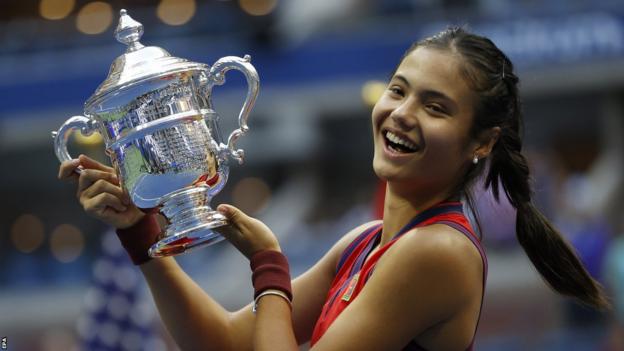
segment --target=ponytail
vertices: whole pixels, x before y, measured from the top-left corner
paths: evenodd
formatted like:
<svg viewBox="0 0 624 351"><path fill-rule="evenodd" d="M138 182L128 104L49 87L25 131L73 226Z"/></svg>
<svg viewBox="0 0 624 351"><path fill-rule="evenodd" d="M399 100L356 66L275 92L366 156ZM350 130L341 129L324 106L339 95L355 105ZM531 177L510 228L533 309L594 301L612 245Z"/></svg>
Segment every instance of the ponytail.
<svg viewBox="0 0 624 351"><path fill-rule="evenodd" d="M531 200L532 191L529 181L529 169L526 159L521 152L521 142L520 135L512 128L502 128L500 137L493 151L490 169L486 179L486 187L490 186L497 201L499 197L499 180L510 202L516 209L516 234L518 241L537 270L551 288L563 295L574 297L584 304L601 309L608 308L609 304L600 285L590 275L585 268L572 247L534 205Z"/></svg>
<svg viewBox="0 0 624 351"><path fill-rule="evenodd" d="M574 297L584 304L601 309L606 309L610 305L599 283L594 280L586 270L571 246L531 202L527 202L517 208L516 227L517 238L529 258L540 274L553 289L561 294Z"/></svg>

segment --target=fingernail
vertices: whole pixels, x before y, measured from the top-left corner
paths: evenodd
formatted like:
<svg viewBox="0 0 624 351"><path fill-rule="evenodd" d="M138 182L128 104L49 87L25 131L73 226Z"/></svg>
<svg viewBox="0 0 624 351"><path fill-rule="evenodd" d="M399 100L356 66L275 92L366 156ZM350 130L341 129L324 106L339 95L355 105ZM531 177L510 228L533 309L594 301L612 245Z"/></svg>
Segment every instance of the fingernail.
<svg viewBox="0 0 624 351"><path fill-rule="evenodd" d="M80 164L80 160L78 159L72 159L71 161L71 165L74 166L78 166Z"/></svg>
<svg viewBox="0 0 624 351"><path fill-rule="evenodd" d="M218 211L225 215L229 213L229 208L227 206L223 205L219 205L217 208L217 212Z"/></svg>

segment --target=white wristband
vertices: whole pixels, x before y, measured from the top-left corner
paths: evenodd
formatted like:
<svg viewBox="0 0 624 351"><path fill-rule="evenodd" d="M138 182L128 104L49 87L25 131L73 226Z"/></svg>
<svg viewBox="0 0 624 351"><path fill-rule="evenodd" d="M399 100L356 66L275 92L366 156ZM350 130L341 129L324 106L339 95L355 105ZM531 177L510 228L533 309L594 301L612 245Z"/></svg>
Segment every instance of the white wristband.
<svg viewBox="0 0 624 351"><path fill-rule="evenodd" d="M286 294L280 290L272 289L267 289L258 295L254 301L254 303L252 307L252 311L254 314L256 313L259 301L263 296L270 295L274 295L282 297L288 304L292 311L292 304L290 300Z"/></svg>

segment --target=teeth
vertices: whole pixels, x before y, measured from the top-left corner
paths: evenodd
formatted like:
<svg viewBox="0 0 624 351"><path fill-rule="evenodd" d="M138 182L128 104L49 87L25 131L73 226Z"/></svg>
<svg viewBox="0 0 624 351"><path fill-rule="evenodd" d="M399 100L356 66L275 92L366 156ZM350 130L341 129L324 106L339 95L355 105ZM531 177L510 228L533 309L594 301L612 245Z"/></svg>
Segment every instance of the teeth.
<svg viewBox="0 0 624 351"><path fill-rule="evenodd" d="M411 150L416 151L417 147L415 144L409 141L404 139L389 131L387 131L386 134L386 138L392 142L396 144L399 144Z"/></svg>

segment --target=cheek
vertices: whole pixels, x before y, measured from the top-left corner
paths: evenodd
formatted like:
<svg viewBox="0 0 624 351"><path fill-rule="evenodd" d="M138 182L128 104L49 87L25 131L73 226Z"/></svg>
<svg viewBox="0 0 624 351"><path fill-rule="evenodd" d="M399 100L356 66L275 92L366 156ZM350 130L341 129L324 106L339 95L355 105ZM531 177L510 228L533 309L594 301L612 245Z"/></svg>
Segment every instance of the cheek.
<svg viewBox="0 0 624 351"><path fill-rule="evenodd" d="M374 106L372 110L371 116L372 120L373 130L377 130L380 125L383 121L391 112L392 108L391 104L382 96L380 98Z"/></svg>
<svg viewBox="0 0 624 351"><path fill-rule="evenodd" d="M371 115L371 120L374 133L377 129L378 129L380 118L381 120L378 106L377 103L373 108Z"/></svg>
<svg viewBox="0 0 624 351"><path fill-rule="evenodd" d="M439 160L458 161L462 158L463 151L465 146L463 139L456 130L450 130L444 126L438 126L435 128L431 128L430 132L426 141L427 143L427 149L429 151L429 156L434 157Z"/></svg>

